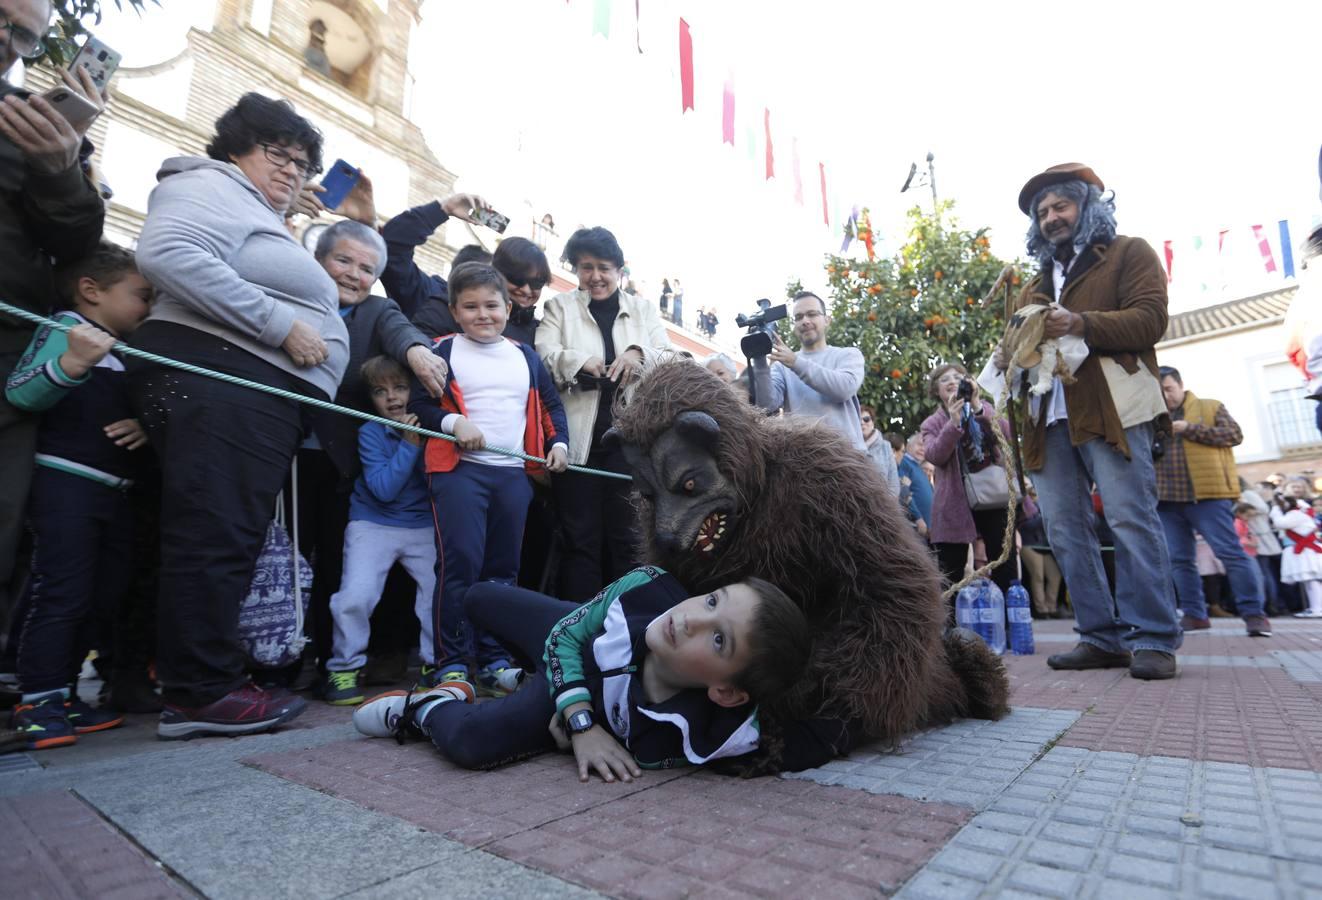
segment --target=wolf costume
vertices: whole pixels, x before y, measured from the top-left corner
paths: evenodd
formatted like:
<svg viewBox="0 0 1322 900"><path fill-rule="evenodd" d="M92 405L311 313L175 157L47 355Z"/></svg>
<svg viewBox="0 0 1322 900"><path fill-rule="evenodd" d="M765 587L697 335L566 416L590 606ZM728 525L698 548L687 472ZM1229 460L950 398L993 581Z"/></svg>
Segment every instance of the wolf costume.
<svg viewBox="0 0 1322 900"><path fill-rule="evenodd" d="M998 718L1007 712L1008 682L1002 662L968 632L946 632L938 569L869 461L833 430L800 420L768 418L715 376L688 361L671 361L652 367L615 420L614 431L633 469L645 560L670 571L691 591L706 591L756 575L779 586L804 609L813 630L814 650L806 674L796 689L764 712L764 741L755 758L743 760L741 775L816 767L865 740L894 743L917 727L965 716Z"/></svg>

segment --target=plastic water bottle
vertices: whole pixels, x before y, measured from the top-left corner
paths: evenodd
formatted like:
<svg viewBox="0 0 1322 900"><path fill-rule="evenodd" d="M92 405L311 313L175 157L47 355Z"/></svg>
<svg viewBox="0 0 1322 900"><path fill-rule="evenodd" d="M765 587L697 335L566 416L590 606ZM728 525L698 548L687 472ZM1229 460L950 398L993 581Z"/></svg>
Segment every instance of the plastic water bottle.
<svg viewBox="0 0 1322 900"><path fill-rule="evenodd" d="M990 649L998 655L1003 654L1006 648L1005 607L1004 597L998 587L991 580L981 579L979 594L979 605L980 633Z"/></svg>
<svg viewBox="0 0 1322 900"><path fill-rule="evenodd" d="M1016 655L1032 655L1035 651L1029 595L1017 578L1012 583L1005 598L1009 637L1009 645L1012 653Z"/></svg>
<svg viewBox="0 0 1322 900"><path fill-rule="evenodd" d="M975 609L978 587L976 583L963 587L956 595L956 626L976 632L978 631L978 614Z"/></svg>

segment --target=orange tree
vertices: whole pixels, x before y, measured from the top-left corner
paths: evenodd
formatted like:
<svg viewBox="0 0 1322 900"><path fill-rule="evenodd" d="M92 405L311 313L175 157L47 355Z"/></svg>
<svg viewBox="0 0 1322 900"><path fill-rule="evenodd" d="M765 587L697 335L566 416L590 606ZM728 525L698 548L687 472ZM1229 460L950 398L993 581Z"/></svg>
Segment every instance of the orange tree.
<svg viewBox="0 0 1322 900"><path fill-rule="evenodd" d="M927 375L938 362L960 362L976 376L1003 332L1003 305L998 301L985 310L980 303L1006 264L990 252L986 227L973 232L960 228L950 201L944 201L936 217L917 207L909 211L908 239L895 257L870 260L827 255L825 266L830 286L830 345L858 347L865 357L865 380L858 394L862 402L875 407L881 430L913 434L936 406L927 396ZM794 343L787 320L779 325L788 342ZM800 286L795 282L788 287L791 296ZM1011 284L1020 284L1017 274Z"/></svg>

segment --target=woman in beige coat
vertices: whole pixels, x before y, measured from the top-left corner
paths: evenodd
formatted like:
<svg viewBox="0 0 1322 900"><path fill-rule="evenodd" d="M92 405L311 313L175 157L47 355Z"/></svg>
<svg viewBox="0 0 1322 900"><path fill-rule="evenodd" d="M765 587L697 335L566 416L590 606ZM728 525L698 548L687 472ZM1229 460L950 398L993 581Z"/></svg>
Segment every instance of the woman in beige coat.
<svg viewBox="0 0 1322 900"><path fill-rule="evenodd" d="M555 296L544 305L542 322L536 334L536 349L557 383L569 421L570 463L612 471L629 472L621 451L601 447L601 438L612 423L611 409L616 393L636 376L646 356L671 347L654 305L619 289L624 256L612 232L598 227L576 231L566 244L565 255L579 277L580 289ZM568 472L554 477L553 489L561 531L559 597L581 603L634 566L637 551L629 481Z"/></svg>

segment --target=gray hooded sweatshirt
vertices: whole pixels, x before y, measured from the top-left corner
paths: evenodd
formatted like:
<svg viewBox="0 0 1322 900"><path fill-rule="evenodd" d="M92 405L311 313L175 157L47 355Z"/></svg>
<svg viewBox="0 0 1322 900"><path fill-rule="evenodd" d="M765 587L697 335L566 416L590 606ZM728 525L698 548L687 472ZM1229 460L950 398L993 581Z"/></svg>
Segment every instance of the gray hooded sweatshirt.
<svg viewBox="0 0 1322 900"><path fill-rule="evenodd" d="M157 174L159 184L150 195L146 220L135 254L140 271L158 290L149 320L183 325L222 338L334 397L349 357L348 334L339 313L337 286L317 261L285 230L283 217L235 165L206 158L178 157L166 160ZM316 367L299 368L281 348L296 319L314 327L328 348L328 358Z"/></svg>

